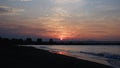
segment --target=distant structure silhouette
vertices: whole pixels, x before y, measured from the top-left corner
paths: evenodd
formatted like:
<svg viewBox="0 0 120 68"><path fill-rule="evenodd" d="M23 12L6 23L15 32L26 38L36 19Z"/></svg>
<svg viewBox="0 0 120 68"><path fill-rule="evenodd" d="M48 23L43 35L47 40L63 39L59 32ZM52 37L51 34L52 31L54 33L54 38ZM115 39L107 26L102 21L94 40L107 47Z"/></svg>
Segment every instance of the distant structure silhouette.
<svg viewBox="0 0 120 68"><path fill-rule="evenodd" d="M64 41L60 42L58 41L54 41L52 38L47 41L44 41L40 38L39 38L35 41L32 40L32 38L26 38L25 40L21 39L12 38L14 39L4 38L0 37L0 45L120 45L120 41L91 41L93 42L89 41Z"/></svg>
<svg viewBox="0 0 120 68"><path fill-rule="evenodd" d="M49 43L52 44L54 43L54 40L53 39L49 39Z"/></svg>
<svg viewBox="0 0 120 68"><path fill-rule="evenodd" d="M36 41L36 44L39 45L43 43L42 39L40 38L39 37Z"/></svg>
<svg viewBox="0 0 120 68"><path fill-rule="evenodd" d="M25 44L30 45L28 44L33 44L33 42L31 38L26 38L25 43Z"/></svg>

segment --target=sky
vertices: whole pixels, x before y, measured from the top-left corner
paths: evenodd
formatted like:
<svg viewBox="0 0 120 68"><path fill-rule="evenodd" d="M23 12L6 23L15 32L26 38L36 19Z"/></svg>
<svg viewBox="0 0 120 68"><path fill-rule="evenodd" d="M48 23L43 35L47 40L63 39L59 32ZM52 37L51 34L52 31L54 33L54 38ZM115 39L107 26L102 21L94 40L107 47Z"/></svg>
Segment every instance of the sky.
<svg viewBox="0 0 120 68"><path fill-rule="evenodd" d="M14 38L24 38L28 37L33 38L40 38L47 39L51 38L61 40L111 40L113 41L120 40L120 0L0 0L0 35L1 37Z"/></svg>

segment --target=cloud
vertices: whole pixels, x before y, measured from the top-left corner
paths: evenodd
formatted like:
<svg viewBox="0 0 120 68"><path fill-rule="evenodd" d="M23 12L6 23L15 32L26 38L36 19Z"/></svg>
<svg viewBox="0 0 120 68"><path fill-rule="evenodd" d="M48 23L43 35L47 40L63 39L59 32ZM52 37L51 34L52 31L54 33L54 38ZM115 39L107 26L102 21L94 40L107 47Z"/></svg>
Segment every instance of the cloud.
<svg viewBox="0 0 120 68"><path fill-rule="evenodd" d="M19 13L24 11L24 9L12 8L13 7L4 6L0 6L0 15L18 15Z"/></svg>
<svg viewBox="0 0 120 68"><path fill-rule="evenodd" d="M83 0L51 0L54 1L56 3L73 3L78 2Z"/></svg>
<svg viewBox="0 0 120 68"><path fill-rule="evenodd" d="M24 2L33 1L31 0L1 0L4 1L19 1Z"/></svg>
<svg viewBox="0 0 120 68"><path fill-rule="evenodd" d="M24 2L31 1L33 0L21 0L19 0L23 2L24 1Z"/></svg>

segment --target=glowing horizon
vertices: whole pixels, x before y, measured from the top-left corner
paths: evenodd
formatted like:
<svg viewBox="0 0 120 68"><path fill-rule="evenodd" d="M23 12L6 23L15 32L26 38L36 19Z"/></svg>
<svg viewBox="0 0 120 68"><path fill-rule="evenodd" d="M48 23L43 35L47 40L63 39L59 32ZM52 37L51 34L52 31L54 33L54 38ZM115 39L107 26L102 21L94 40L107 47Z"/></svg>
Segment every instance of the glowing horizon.
<svg viewBox="0 0 120 68"><path fill-rule="evenodd" d="M33 37L47 38L51 38L61 40L120 40L120 26L119 28L120 22L120 0L107 0L103 1L99 0L94 1L88 0L3 0L1 1L0 2L0 26L0 36L7 37L28 37L35 38Z"/></svg>

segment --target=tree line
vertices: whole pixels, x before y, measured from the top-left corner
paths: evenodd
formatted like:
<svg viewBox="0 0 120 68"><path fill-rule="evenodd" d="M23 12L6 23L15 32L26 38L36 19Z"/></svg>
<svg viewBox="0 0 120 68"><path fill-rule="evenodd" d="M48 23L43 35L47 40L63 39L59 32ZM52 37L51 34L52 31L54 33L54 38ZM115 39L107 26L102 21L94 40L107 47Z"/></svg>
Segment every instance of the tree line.
<svg viewBox="0 0 120 68"><path fill-rule="evenodd" d="M25 40L21 39L17 39L15 38L11 39L7 38L1 38L0 36L0 46L1 44L4 45L120 45L120 41L55 41L52 39L47 40L49 41L44 41L40 38L39 38L35 41L32 40L32 38L26 38Z"/></svg>
<svg viewBox="0 0 120 68"><path fill-rule="evenodd" d="M47 44L45 45L49 44L53 44L54 42L54 40L53 39L49 39L49 41L44 41L40 38L39 38L35 41L32 40L32 38L26 38L25 40L21 39L17 39L15 38L11 39L7 38L1 38L0 36L0 44L2 44L6 45L4 44L8 45L12 44L13 45L34 45Z"/></svg>

